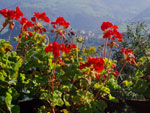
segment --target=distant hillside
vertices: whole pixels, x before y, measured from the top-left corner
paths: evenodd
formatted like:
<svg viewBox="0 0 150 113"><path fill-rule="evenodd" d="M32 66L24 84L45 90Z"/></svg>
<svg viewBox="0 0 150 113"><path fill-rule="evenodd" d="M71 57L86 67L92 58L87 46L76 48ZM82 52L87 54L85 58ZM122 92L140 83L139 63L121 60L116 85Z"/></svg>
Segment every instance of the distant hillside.
<svg viewBox="0 0 150 113"><path fill-rule="evenodd" d="M54 20L56 17L61 16L65 17L71 24L72 27L79 30L83 29L88 30L94 30L99 28L100 24L104 21L110 21L114 23L115 24L119 24L124 22L127 20L129 20L134 17L142 11L147 7L150 6L150 0L0 0L0 9L6 8L15 9L16 6L19 6L24 13L25 17L30 17L32 16L34 11L45 12L47 13L51 20Z"/></svg>
<svg viewBox="0 0 150 113"><path fill-rule="evenodd" d="M136 22L135 21L143 22L147 24L150 24L150 7L147 8L143 11L137 15L132 19L130 21Z"/></svg>

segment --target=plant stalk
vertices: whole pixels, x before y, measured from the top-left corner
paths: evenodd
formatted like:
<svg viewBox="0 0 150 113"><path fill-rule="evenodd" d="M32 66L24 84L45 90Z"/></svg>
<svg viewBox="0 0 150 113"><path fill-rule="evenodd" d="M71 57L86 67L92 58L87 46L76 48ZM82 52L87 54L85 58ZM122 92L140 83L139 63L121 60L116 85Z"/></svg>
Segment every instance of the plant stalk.
<svg viewBox="0 0 150 113"><path fill-rule="evenodd" d="M119 72L118 76L117 76L116 80L118 80L118 78L119 78L122 71L126 65L128 63L124 63L124 64Z"/></svg>
<svg viewBox="0 0 150 113"><path fill-rule="evenodd" d="M109 53L108 58L106 65L107 66L109 62L110 57L112 52L112 48L111 48Z"/></svg>
<svg viewBox="0 0 150 113"><path fill-rule="evenodd" d="M108 39L107 37L105 44L104 53L104 59L106 56L106 51Z"/></svg>
<svg viewBox="0 0 150 113"><path fill-rule="evenodd" d="M8 41L10 41L11 37L12 30L10 30L10 35L9 33Z"/></svg>
<svg viewBox="0 0 150 113"><path fill-rule="evenodd" d="M20 37L15 48L15 52L16 51L20 43L21 39Z"/></svg>
<svg viewBox="0 0 150 113"><path fill-rule="evenodd" d="M77 63L78 61L78 41L77 43L76 53L77 57Z"/></svg>
<svg viewBox="0 0 150 113"><path fill-rule="evenodd" d="M5 27L4 27L0 30L0 34L4 29Z"/></svg>

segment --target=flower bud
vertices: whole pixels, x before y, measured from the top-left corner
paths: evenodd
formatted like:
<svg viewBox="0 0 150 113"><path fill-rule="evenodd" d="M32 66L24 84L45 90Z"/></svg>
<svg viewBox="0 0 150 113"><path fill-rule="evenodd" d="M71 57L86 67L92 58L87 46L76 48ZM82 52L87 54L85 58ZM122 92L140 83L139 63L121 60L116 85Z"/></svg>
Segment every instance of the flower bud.
<svg viewBox="0 0 150 113"><path fill-rule="evenodd" d="M82 43L84 41L82 37L77 37L76 41L77 39L77 42Z"/></svg>

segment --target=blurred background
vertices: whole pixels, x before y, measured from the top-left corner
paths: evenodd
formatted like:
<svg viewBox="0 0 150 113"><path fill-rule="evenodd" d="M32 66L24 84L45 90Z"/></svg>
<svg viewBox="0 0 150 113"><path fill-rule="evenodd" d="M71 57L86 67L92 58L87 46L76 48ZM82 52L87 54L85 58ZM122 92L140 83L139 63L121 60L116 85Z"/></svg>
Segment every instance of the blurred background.
<svg viewBox="0 0 150 113"><path fill-rule="evenodd" d="M150 21L150 0L0 0L0 9L7 8L11 9L15 9L16 5L17 7L18 5L23 12L25 17L26 17L30 18L33 14L34 11L45 12L47 13L51 20L53 20L57 17L62 15L65 19L71 23L71 27L78 30L83 30L81 29L90 30L96 30L100 26L103 21L110 21L114 23L115 24L120 25L139 21L144 22L149 25ZM2 18L0 15L0 21L2 24Z"/></svg>

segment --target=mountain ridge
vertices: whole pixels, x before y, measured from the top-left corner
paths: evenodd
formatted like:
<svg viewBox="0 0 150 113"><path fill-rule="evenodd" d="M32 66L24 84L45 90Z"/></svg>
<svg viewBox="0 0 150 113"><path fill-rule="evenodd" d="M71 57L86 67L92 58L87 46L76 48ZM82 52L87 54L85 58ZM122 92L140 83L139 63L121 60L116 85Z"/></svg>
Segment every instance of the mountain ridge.
<svg viewBox="0 0 150 113"><path fill-rule="evenodd" d="M48 16L49 16L51 20L55 20L57 16L63 16L66 20L70 22L72 27L79 30L83 29L88 30L96 30L100 26L103 21L110 21L115 24L120 25L118 24L126 22L129 20L135 20L133 19L148 7L150 6L150 1L148 0L143 0L146 2L144 2L140 0L131 0L133 1L127 0L126 1L118 0L113 1L111 0L84 0L71 0L73 1L67 0L62 0L64 1L56 0L17 0L12 2L12 0L1 0L0 9L7 8L11 9L15 9L16 5L17 7L18 5L23 12L25 16L25 17L29 18L33 16L33 12L46 12Z"/></svg>

